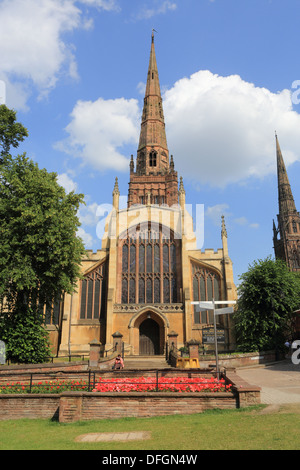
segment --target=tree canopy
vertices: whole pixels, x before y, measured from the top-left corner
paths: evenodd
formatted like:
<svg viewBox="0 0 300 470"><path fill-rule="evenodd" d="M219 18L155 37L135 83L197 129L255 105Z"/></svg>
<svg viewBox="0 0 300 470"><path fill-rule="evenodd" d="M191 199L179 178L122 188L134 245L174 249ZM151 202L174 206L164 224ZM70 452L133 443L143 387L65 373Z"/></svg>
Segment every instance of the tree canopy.
<svg viewBox="0 0 300 470"><path fill-rule="evenodd" d="M238 289L239 298L238 299L237 310L234 316L238 348L244 351L251 351L266 350L276 348L281 349L287 336L292 336L292 313L300 307L300 276L288 270L286 264L280 260L274 260L269 257L264 260L259 260L250 265L248 271L241 276L241 283Z"/></svg>
<svg viewBox="0 0 300 470"><path fill-rule="evenodd" d="M8 153L9 145L17 145L25 134L24 127L12 121L10 110L2 108L0 115L0 129L4 128L7 122L11 123L4 132L4 137L0 134L2 160L0 166L0 302L2 306L2 313L0 325L0 338L8 343L8 353L13 354L13 343L16 347L16 331L22 332L24 343L24 327L28 330L27 342L33 341L33 324L39 331L43 321L42 312L45 304L50 305L64 292L72 293L80 274L80 264L84 249L82 241L76 234L80 224L77 215L78 208L83 199L83 195L72 192L68 194L57 182L57 175L39 167L24 154L13 157ZM1 128L1 121L3 115L7 116ZM32 352L38 348L29 347ZM12 343L12 332L15 339Z"/></svg>
<svg viewBox="0 0 300 470"><path fill-rule="evenodd" d="M20 123L16 121L16 113L14 110L10 110L6 105L2 104L0 107L0 163L3 156L8 154L11 146L18 147L20 142L24 140L24 138L28 136L28 132L26 128Z"/></svg>

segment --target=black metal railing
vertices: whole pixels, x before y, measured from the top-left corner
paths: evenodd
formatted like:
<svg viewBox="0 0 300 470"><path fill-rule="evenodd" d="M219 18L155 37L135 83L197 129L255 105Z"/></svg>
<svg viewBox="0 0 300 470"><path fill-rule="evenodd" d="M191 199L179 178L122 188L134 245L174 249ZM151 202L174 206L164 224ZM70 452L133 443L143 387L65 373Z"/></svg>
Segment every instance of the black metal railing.
<svg viewBox="0 0 300 470"><path fill-rule="evenodd" d="M48 373L46 372L9 373L0 375L0 394L19 393L61 393L65 391L81 391L90 392L94 390L97 384L101 381L101 384L116 384L120 385L124 384L137 386L138 385L147 385L147 381L138 382L135 380L130 381L130 377L128 377L128 371L124 370L117 370L113 372L109 370L105 371L97 371L90 370L86 371L77 371L73 373L69 371L60 371ZM152 390L158 392L161 385L159 379L166 376L171 379L175 377L179 377L178 371L173 371L169 369L154 369L152 370L147 370L147 378L155 377L155 381L149 381L148 384L152 386ZM199 373L190 370L188 371L180 371L180 377L186 377L185 385L196 385L189 379L196 378L202 378L204 384L205 380L205 376L199 377ZM224 389L227 390L230 385L226 377L226 369L221 374L221 378L224 379ZM207 376L216 378L215 371L210 374L205 374L207 380ZM169 381L168 385L178 385L178 382ZM122 377L127 380L122 381Z"/></svg>

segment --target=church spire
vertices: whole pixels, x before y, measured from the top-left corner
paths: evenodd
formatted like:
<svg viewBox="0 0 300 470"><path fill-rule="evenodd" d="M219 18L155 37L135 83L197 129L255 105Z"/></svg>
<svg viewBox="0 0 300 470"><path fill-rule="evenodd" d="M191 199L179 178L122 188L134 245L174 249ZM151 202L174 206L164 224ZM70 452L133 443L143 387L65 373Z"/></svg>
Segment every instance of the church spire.
<svg viewBox="0 0 300 470"><path fill-rule="evenodd" d="M131 159L130 166L130 179L128 193L128 208L135 204L152 204L164 206L172 206L178 204L178 176L175 170L173 156L169 159L169 152L167 144L161 92L154 43L154 30L152 30L150 56L148 68L147 79L141 123L140 137L137 152L135 171L133 159Z"/></svg>
<svg viewBox="0 0 300 470"><path fill-rule="evenodd" d="M273 237L275 256L277 258L283 259L286 263L289 269L300 272L300 214L297 212L293 196L286 169L276 132L275 134L276 144L277 172L278 182L278 193L279 213L277 217L278 219L278 230L273 221ZM278 234L280 237L278 240Z"/></svg>
<svg viewBox="0 0 300 470"><path fill-rule="evenodd" d="M169 168L169 155L166 136L162 101L156 57L154 42L154 34L152 30L152 37L148 70L142 117L140 136L137 157L137 171L141 174L156 174L162 172L166 172Z"/></svg>
<svg viewBox="0 0 300 470"><path fill-rule="evenodd" d="M278 139L276 132L275 134L276 145L277 165L278 189L278 193L279 213L283 216L292 213L297 213L297 212L289 180L286 169Z"/></svg>

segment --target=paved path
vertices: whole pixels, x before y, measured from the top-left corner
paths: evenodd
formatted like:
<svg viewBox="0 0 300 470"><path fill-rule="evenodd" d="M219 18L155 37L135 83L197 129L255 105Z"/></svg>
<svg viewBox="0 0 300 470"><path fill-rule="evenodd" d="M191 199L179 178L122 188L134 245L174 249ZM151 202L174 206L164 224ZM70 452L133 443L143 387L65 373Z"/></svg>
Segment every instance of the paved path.
<svg viewBox="0 0 300 470"><path fill-rule="evenodd" d="M300 364L295 366L289 358L269 365L246 368L237 368L235 373L250 384L261 387L261 403L266 404L277 404L300 403Z"/></svg>

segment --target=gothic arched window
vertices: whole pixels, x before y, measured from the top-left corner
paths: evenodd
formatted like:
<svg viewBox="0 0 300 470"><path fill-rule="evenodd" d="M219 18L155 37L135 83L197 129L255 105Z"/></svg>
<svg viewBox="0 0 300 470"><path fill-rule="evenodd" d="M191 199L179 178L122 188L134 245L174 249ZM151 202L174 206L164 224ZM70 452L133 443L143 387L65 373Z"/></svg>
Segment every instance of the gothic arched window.
<svg viewBox="0 0 300 470"><path fill-rule="evenodd" d="M105 314L106 286L106 263L103 263L95 269L83 277L81 284L80 315L80 319L100 319L104 318Z"/></svg>
<svg viewBox="0 0 300 470"><path fill-rule="evenodd" d="M164 230L155 223L155 226L146 224L123 240L120 251L122 257L121 288L121 303L176 303L178 300L178 285L177 266L176 259L180 256L179 245L178 241L174 239L169 230Z"/></svg>
<svg viewBox="0 0 300 470"><path fill-rule="evenodd" d="M193 300L196 301L220 300L220 295L221 283L220 276L214 271L204 267L195 263L192 263L192 282ZM195 304L194 309L194 323L207 324L213 324L213 315L212 311L208 310L204 311L200 311Z"/></svg>

